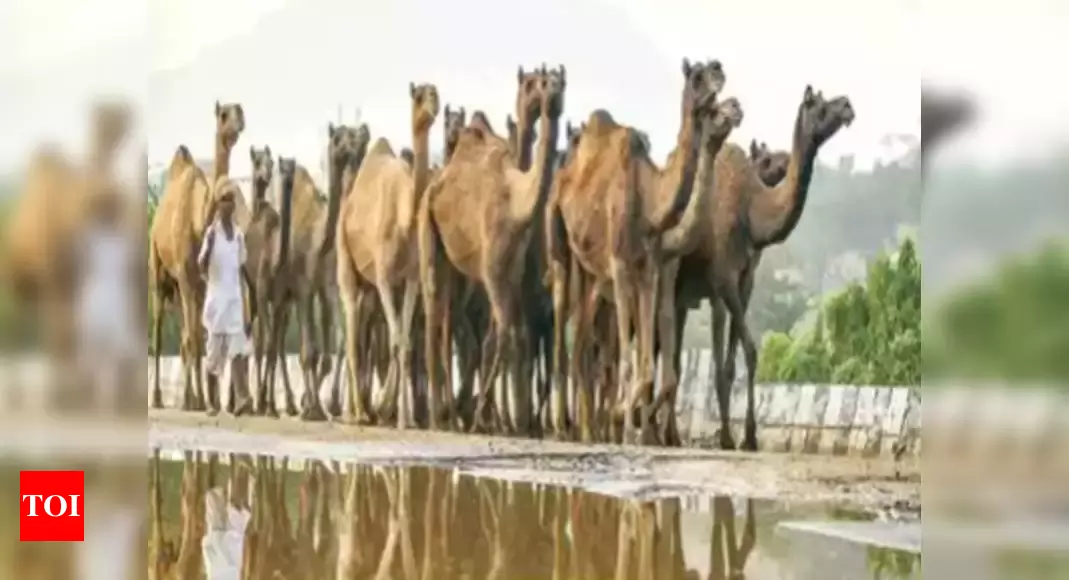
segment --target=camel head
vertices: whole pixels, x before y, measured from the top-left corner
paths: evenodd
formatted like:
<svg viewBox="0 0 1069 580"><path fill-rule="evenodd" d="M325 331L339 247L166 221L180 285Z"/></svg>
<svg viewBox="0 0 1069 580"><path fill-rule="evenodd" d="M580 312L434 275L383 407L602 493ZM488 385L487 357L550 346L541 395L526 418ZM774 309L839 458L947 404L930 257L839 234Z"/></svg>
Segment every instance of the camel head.
<svg viewBox="0 0 1069 580"><path fill-rule="evenodd" d="M511 124L512 130L516 129L516 123L523 123L525 127L532 127L535 119L541 114L541 84L545 66L541 69L535 68L526 72L521 64L517 72L517 88L515 110L517 117L514 122L510 114L506 122Z"/></svg>
<svg viewBox="0 0 1069 580"><path fill-rule="evenodd" d="M765 142L759 142L752 140L750 146L750 159L761 179L767 186L772 187L779 183L786 175L791 155L786 151L772 151Z"/></svg>
<svg viewBox="0 0 1069 580"><path fill-rule="evenodd" d="M547 114L554 119L558 119L563 112L564 104L564 97L566 86L566 70L562 64L558 68L547 70L544 64L541 70L541 85L542 113Z"/></svg>
<svg viewBox="0 0 1069 580"><path fill-rule="evenodd" d="M279 176L284 192L288 186L291 189L296 173L297 164L295 158L287 158L279 156L278 160Z"/></svg>
<svg viewBox="0 0 1069 580"><path fill-rule="evenodd" d="M463 107L454 110L447 104L444 111L445 118L444 119L445 145L446 151L450 152L455 148L461 132L466 125L467 121L466 109Z"/></svg>
<svg viewBox="0 0 1069 580"><path fill-rule="evenodd" d="M829 100L824 97L822 92L815 91L808 84L805 89L796 124L795 137L803 140L804 144L819 148L843 126L849 126L855 118L855 113L848 97L840 96Z"/></svg>
<svg viewBox="0 0 1069 580"><path fill-rule="evenodd" d="M253 185L257 198L260 198L267 189L273 176L274 162L269 145L262 149L258 149L254 146L250 146L250 158L253 168L252 177Z"/></svg>
<svg viewBox="0 0 1069 580"><path fill-rule="evenodd" d="M440 111L439 97L437 88L431 84L418 84L410 83L410 96L412 100L412 119L413 127L419 131L429 131Z"/></svg>
<svg viewBox="0 0 1069 580"><path fill-rule="evenodd" d="M330 123L328 127L329 140L328 147L329 157L332 167L342 167L348 165L354 165L358 167L365 155L370 144L371 138L370 130L365 123L355 127Z"/></svg>
<svg viewBox="0 0 1069 580"><path fill-rule="evenodd" d="M566 142L566 148L563 154L558 157L559 165L562 167L572 158L579 145L582 133L585 128L585 122L575 127L569 120L566 124L565 130Z"/></svg>
<svg viewBox="0 0 1069 580"><path fill-rule="evenodd" d="M242 106L238 103L230 103L222 104L217 100L215 104L216 130L217 135L230 150L237 142L245 127L245 118Z"/></svg>
<svg viewBox="0 0 1069 580"><path fill-rule="evenodd" d="M974 107L971 101L964 96L941 94L922 89L922 110L921 114L922 132L922 153L927 144L934 144L947 135L971 121L975 114Z"/></svg>
<svg viewBox="0 0 1069 580"><path fill-rule="evenodd" d="M685 80L684 91L684 103L697 109L714 109L716 96L722 91L726 81L726 77L722 65L719 60L710 60L704 63L698 62L692 63L685 57L682 62L682 72Z"/></svg>
<svg viewBox="0 0 1069 580"><path fill-rule="evenodd" d="M703 138L712 152L718 151L733 129L741 125L744 115L741 105L737 99L733 97L718 103L712 111L708 111L704 121Z"/></svg>

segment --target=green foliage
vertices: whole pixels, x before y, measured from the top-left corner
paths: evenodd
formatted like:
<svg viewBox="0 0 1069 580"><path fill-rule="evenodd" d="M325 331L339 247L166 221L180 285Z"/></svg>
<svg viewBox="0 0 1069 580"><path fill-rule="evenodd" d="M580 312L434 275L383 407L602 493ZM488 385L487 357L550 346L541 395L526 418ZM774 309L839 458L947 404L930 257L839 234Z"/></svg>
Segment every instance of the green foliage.
<svg viewBox="0 0 1069 580"><path fill-rule="evenodd" d="M1063 243L1049 243L1033 254L1007 261L991 276L954 293L936 307L930 317L926 317L924 360L925 371L935 376L950 375L961 378L1026 381L1065 381L1069 373L1069 311L1064 304L1069 292L1069 246Z"/></svg>
<svg viewBox="0 0 1069 580"><path fill-rule="evenodd" d="M772 334L765 337L757 378L765 381L908 385L919 384L921 366L920 313L921 299L921 266L914 241L907 238L894 256L884 254L871 264L865 284L854 282L827 300L815 325L806 333L794 340L783 334Z"/></svg>

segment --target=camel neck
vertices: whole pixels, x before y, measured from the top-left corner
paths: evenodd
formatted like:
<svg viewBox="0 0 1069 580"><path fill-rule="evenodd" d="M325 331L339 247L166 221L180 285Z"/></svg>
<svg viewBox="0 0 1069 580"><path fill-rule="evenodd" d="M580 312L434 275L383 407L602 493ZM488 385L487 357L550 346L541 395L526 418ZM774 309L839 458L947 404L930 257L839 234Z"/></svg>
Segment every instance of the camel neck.
<svg viewBox="0 0 1069 580"><path fill-rule="evenodd" d="M535 133L534 129L535 125L525 112L517 111L516 150L515 154L518 169L525 172L530 168L534 146Z"/></svg>
<svg viewBox="0 0 1069 580"><path fill-rule="evenodd" d="M800 129L800 123L796 122L794 138L786 175L775 187L769 188L761 183L759 178L754 177L761 185L760 194L754 198L749 211L752 241L758 249L785 241L799 222L807 199L818 149Z"/></svg>
<svg viewBox="0 0 1069 580"><path fill-rule="evenodd" d="M418 199L423 193L429 181L430 172L429 165L429 127L425 129L414 127L413 134L413 164L412 171L414 191Z"/></svg>
<svg viewBox="0 0 1069 580"><path fill-rule="evenodd" d="M667 166L657 182L657 194L653 199L666 202L657 207L652 216L651 223L656 233L662 233L677 226L692 199L697 165L701 133L695 126L693 111L695 106L693 98L688 95L684 99L681 109L680 129L677 135L676 154L672 156Z"/></svg>
<svg viewBox="0 0 1069 580"><path fill-rule="evenodd" d="M523 194L514 197L514 204L511 211L514 220L521 222L527 222L540 215L547 201L551 185L557 150L556 144L559 130L559 119L545 112L541 118L539 133L539 142L533 166L523 172L526 189Z"/></svg>
<svg viewBox="0 0 1069 580"><path fill-rule="evenodd" d="M215 150L213 162L213 185L220 177L229 176L230 164L230 148L227 144L225 135L217 134L215 142Z"/></svg>

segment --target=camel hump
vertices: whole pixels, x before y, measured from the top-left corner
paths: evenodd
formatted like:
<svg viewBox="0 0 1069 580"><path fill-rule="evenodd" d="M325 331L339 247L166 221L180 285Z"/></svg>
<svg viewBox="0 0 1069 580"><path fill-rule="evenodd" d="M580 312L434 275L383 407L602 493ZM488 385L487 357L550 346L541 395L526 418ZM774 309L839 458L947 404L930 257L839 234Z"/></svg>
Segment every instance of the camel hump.
<svg viewBox="0 0 1069 580"><path fill-rule="evenodd" d="M585 126L590 129L595 134L601 134L615 129L618 125L612 115L606 109L597 109L591 113Z"/></svg>
<svg viewBox="0 0 1069 580"><path fill-rule="evenodd" d="M187 146L183 145L178 146L172 158L171 165L172 168L176 168L188 165L193 165L195 162L191 153Z"/></svg>
<svg viewBox="0 0 1069 580"><path fill-rule="evenodd" d="M642 131L632 128L628 128L628 139L629 151L632 157L638 158L649 155L649 149L650 145L647 135Z"/></svg>
<svg viewBox="0 0 1069 580"><path fill-rule="evenodd" d="M383 137L379 137L375 142L368 154L371 155L395 155L388 140Z"/></svg>
<svg viewBox="0 0 1069 580"><path fill-rule="evenodd" d="M479 129L491 135L496 135L487 115L482 110L478 110L473 113L469 126L469 127Z"/></svg>

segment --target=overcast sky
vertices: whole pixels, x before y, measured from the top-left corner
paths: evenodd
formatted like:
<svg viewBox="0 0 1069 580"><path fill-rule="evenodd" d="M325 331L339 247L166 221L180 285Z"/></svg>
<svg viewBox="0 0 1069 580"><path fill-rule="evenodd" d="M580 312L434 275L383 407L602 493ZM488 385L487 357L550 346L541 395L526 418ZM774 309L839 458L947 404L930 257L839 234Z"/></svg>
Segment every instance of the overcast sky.
<svg viewBox="0 0 1069 580"><path fill-rule="evenodd" d="M798 100L807 82L829 94L849 94L858 114L857 122L830 141L821 157L830 162L847 153L858 155L860 166L889 154L885 135L919 133L919 83L922 73L974 88L988 113L975 145L955 147L955 153L969 155L1037 147L1068 134L1069 102L1059 90L1035 91L1023 107L1017 95L1022 85L1046 82L1035 55L1052 54L1069 10L1064 2L1016 0L1010 13L1004 4L957 0L897 1L545 0L517 26L515 4L490 0L393 0L386 2L255 0L6 0L0 4L0 160L5 169L24 157L27 144L46 138L62 139L76 150L80 143L81 107L88 95L108 91L134 95L145 106L150 162L167 162L178 143L188 144L198 157L210 157L214 99L244 103L248 124L232 169L240 175L248 171L248 145L267 145L308 165L318 164L327 122L335 118L337 105L360 106L374 136L385 136L399 148L410 141L407 82L435 82L445 102L486 111L499 129L513 105L516 65L565 64L568 69L567 118L581 121L596 107L608 108L619 120L648 130L659 159L671 148L677 128L681 57L721 59L728 77L725 93L740 98L747 117L732 139L741 144L755 137L786 148ZM131 71L150 71L147 83ZM433 143L440 143L440 123L432 134ZM938 36L950 24L955 37ZM968 27L960 16L967 5Z"/></svg>

